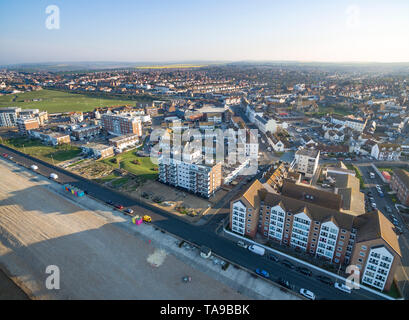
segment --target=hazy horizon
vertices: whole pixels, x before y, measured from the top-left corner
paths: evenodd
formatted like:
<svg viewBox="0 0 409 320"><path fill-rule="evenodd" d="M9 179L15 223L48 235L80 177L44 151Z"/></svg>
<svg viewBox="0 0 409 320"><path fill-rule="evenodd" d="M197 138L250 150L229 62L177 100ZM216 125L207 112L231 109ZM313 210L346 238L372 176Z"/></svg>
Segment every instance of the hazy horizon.
<svg viewBox="0 0 409 320"><path fill-rule="evenodd" d="M239 62L356 63L409 63L409 43L406 38L409 27L409 0L392 0L388 2L380 0L335 1L313 0L307 2L295 0L285 4L281 1L261 0L250 1L242 0L199 0L192 2L181 0L170 1L122 0L112 1L106 0L83 2L76 0L67 1L57 0L52 2L41 0L35 2L26 0L11 2L0 0L0 65L60 63L106 62L123 63L176 63L192 61ZM52 4L59 8L58 29L49 29L46 24L52 14L45 9Z"/></svg>

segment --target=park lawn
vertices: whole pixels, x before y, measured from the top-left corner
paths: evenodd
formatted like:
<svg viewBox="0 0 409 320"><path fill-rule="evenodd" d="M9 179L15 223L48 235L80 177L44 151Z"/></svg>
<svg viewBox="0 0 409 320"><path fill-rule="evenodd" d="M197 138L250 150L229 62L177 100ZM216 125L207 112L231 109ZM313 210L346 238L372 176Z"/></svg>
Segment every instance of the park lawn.
<svg viewBox="0 0 409 320"><path fill-rule="evenodd" d="M111 161L114 159L120 159L120 168L125 170L139 177L142 181L151 180L155 180L158 175L158 171L155 171L154 168L158 168L158 166L152 163L148 157L139 157L135 155L135 151L130 151L113 157L102 160L103 162L112 166L118 169L119 165ZM134 164L133 161L135 160L139 161L139 164Z"/></svg>
<svg viewBox="0 0 409 320"><path fill-rule="evenodd" d="M44 145L41 140L36 139L32 139L21 137L22 138L3 139L3 144L8 146L19 151L47 162L57 164L61 162L69 160L78 156L81 154L81 149L67 144L53 147L55 146Z"/></svg>
<svg viewBox="0 0 409 320"><path fill-rule="evenodd" d="M55 113L75 111L92 111L98 107L118 106L129 105L135 106L135 101L100 98L95 98L80 94L76 94L53 90L42 90L38 91L34 91L23 93L14 94L2 96L0 98L0 107L20 107L24 109L34 108L51 113ZM41 101L30 101L34 99L41 99Z"/></svg>

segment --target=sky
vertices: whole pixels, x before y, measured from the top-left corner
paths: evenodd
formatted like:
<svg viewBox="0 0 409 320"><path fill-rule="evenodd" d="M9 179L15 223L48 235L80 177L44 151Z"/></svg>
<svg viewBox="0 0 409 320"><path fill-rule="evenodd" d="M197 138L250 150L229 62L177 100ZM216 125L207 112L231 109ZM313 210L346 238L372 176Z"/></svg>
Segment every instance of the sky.
<svg viewBox="0 0 409 320"><path fill-rule="evenodd" d="M0 0L0 64L55 62L103 61L138 62L225 61L261 60L276 61L362 62L409 62L409 0L285 0L128 0ZM59 10L59 27L54 18L56 11L46 13L46 8L51 5L57 6Z"/></svg>

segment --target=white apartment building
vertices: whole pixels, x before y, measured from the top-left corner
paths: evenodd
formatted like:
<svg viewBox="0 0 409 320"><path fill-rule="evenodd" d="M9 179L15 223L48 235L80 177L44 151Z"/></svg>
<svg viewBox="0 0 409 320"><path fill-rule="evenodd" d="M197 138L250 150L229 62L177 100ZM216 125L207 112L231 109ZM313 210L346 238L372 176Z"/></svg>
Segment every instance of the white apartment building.
<svg viewBox="0 0 409 320"><path fill-rule="evenodd" d="M367 122L367 118L366 120L362 120L354 119L346 117L338 117L334 116L332 117L331 118L331 122L335 124L339 124L357 131L361 132L365 129Z"/></svg>
<svg viewBox="0 0 409 320"><path fill-rule="evenodd" d="M247 105L246 111L246 115L251 123L255 123L255 120L256 116L263 117L263 112L261 111L256 111L254 107L250 105Z"/></svg>
<svg viewBox="0 0 409 320"><path fill-rule="evenodd" d="M215 165L210 165L191 163L182 160L178 160L168 157L159 157L159 181L173 186L182 188L199 195L205 198L209 198L221 187L222 179L221 162Z"/></svg>
<svg viewBox="0 0 409 320"><path fill-rule="evenodd" d="M402 151L402 149L400 145L394 144L390 144L384 143L386 144L376 144L372 146L371 152L371 156L378 160L393 161L398 161L400 158Z"/></svg>
<svg viewBox="0 0 409 320"><path fill-rule="evenodd" d="M295 157L295 170L301 173L305 174L305 176L309 178L313 177L315 173L318 168L320 155L320 151L316 150L305 149L301 149L296 152Z"/></svg>
<svg viewBox="0 0 409 320"><path fill-rule="evenodd" d="M21 110L21 108L17 107L8 107L6 108L0 108L0 127L13 127L17 125L17 119Z"/></svg>

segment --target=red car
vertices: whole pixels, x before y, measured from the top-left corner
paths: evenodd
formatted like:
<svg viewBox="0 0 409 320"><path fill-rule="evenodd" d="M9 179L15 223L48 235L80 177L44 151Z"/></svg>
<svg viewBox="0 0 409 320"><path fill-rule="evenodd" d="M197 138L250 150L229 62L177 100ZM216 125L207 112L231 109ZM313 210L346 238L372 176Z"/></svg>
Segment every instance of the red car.
<svg viewBox="0 0 409 320"><path fill-rule="evenodd" d="M7 158L5 157L8 157L8 154L4 153L3 156L3 157Z"/></svg>
<svg viewBox="0 0 409 320"><path fill-rule="evenodd" d="M116 208L120 210L121 210L125 207L123 205L117 204L116 203L115 208Z"/></svg>

